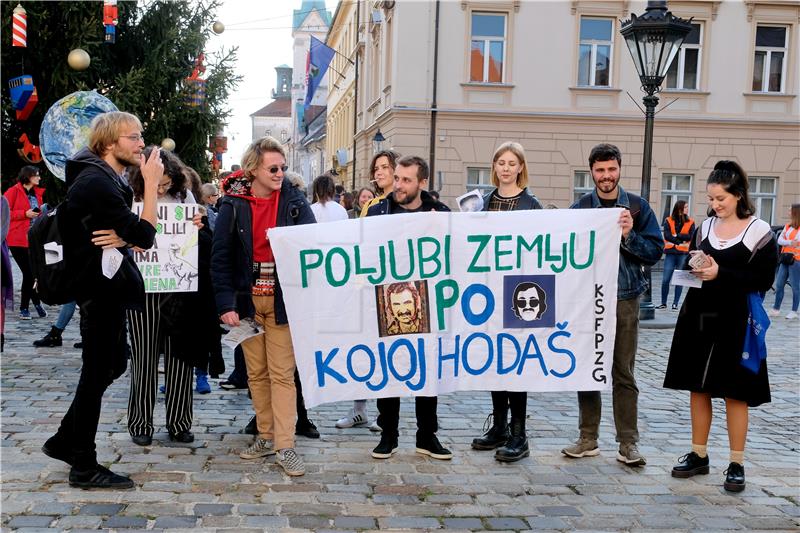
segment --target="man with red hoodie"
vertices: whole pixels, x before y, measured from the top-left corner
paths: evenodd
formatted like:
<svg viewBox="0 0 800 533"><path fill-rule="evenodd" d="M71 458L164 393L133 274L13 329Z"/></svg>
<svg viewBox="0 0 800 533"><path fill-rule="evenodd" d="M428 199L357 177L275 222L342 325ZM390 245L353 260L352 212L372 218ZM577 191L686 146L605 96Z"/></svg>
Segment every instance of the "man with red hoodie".
<svg viewBox="0 0 800 533"><path fill-rule="evenodd" d="M291 477L305 474L304 463L294 448L296 408L295 361L288 320L267 231L272 227L314 223L315 219L305 196L283 177L287 169L284 150L280 142L269 136L252 142L242 157L242 169L229 175L222 186L226 194L218 203L218 212L212 248L211 270L218 312L222 321L229 326L239 326L241 316L253 318L264 327L264 333L253 337L242 343L248 375L249 386L257 419L258 433L254 443L239 455L246 460L277 454L277 462Z"/></svg>

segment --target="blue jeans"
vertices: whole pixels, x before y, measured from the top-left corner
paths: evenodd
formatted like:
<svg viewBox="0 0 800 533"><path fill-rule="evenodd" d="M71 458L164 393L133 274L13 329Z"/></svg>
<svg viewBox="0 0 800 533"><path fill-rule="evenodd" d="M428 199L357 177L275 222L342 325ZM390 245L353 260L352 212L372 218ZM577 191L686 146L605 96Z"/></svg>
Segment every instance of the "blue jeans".
<svg viewBox="0 0 800 533"><path fill-rule="evenodd" d="M666 306L670 288L670 283L673 273L677 269L682 269L688 259L688 254L665 254L664 259L664 269L661 287L661 304ZM682 286L676 284L675 289L675 295L673 305L678 305L682 291Z"/></svg>
<svg viewBox="0 0 800 533"><path fill-rule="evenodd" d="M64 304L61 306L59 314L55 324L55 327L61 330L65 330L72 318L76 308L76 302L72 301Z"/></svg>
<svg viewBox="0 0 800 533"><path fill-rule="evenodd" d="M779 310L783 301L785 285L788 278L792 289L792 311L797 312L800 304L800 262L796 261L790 266L782 264L779 265L778 271L776 276L775 285L776 294L773 309Z"/></svg>

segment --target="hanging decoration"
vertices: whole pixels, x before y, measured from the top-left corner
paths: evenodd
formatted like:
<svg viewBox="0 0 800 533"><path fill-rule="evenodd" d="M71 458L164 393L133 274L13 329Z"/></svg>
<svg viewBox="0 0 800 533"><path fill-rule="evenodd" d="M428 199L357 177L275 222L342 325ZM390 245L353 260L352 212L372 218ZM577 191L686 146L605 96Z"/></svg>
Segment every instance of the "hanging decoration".
<svg viewBox="0 0 800 533"><path fill-rule="evenodd" d="M105 44L114 44L116 40L116 27L118 24L118 13L117 0L104 0L103 13L103 23L105 30L105 38L104 40Z"/></svg>
<svg viewBox="0 0 800 533"><path fill-rule="evenodd" d="M220 21L215 21L212 26L212 30L216 35L222 34L225 30L225 25Z"/></svg>
<svg viewBox="0 0 800 533"><path fill-rule="evenodd" d="M223 154L227 151L227 137L217 134L217 135L209 139L209 151L213 154L211 162L213 173L216 177L222 165Z"/></svg>
<svg viewBox="0 0 800 533"><path fill-rule="evenodd" d="M175 150L176 146L175 142L172 138L167 137L163 139L162 140L160 146L165 150L171 152Z"/></svg>
<svg viewBox="0 0 800 533"><path fill-rule="evenodd" d="M40 147L31 143L26 133L23 133L19 138L19 142L22 143L22 147L17 149L17 152L23 160L31 164L36 164L42 161L42 157Z"/></svg>
<svg viewBox="0 0 800 533"><path fill-rule="evenodd" d="M26 10L19 4L13 9L12 22L12 47L27 47L27 19Z"/></svg>
<svg viewBox="0 0 800 533"><path fill-rule="evenodd" d="M80 48L75 48L69 54L67 60L68 64L73 70L80 71L86 70L90 66L91 58L87 52Z"/></svg>
<svg viewBox="0 0 800 533"><path fill-rule="evenodd" d="M32 76L28 75L23 75L10 79L8 83L12 106L16 110L20 110L24 109L28 101L36 89L33 82Z"/></svg>
<svg viewBox="0 0 800 533"><path fill-rule="evenodd" d="M36 89L34 85L33 91L22 109L16 109L16 119L22 121L27 120L31 114L33 110L38 103L38 94Z"/></svg>
<svg viewBox="0 0 800 533"><path fill-rule="evenodd" d="M196 108L204 106L206 94L206 80L200 77L206 70L203 64L204 58L204 54L201 52L196 61L191 75L185 79L187 90L186 104L190 107Z"/></svg>

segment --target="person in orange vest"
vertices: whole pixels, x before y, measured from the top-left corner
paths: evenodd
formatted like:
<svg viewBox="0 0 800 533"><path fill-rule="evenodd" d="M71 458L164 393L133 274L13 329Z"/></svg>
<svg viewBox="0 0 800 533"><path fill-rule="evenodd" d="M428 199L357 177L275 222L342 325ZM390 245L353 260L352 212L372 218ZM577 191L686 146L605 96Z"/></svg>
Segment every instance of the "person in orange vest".
<svg viewBox="0 0 800 533"><path fill-rule="evenodd" d="M769 316L778 316L783 298L785 285L788 278L792 289L792 310L786 315L786 319L798 319L798 308L800 304L800 202L791 205L790 218L790 223L786 224L777 241L781 248L780 262L775 283L775 300L773 308L768 311Z"/></svg>
<svg viewBox="0 0 800 533"><path fill-rule="evenodd" d="M689 206L687 202L680 200L675 203L671 215L665 218L662 229L665 243L664 269L661 288L661 304L655 309L665 309L669 294L671 278L675 270L684 268L688 259L689 245L695 231L694 221L689 216ZM678 285L675 288L675 294L671 310L677 310L682 291L682 287Z"/></svg>

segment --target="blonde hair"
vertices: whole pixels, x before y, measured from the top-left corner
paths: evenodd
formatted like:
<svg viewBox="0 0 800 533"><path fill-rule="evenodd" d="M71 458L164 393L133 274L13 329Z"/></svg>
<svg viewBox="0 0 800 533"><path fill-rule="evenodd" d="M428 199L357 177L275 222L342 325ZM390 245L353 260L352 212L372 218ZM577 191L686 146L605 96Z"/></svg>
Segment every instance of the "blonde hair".
<svg viewBox="0 0 800 533"><path fill-rule="evenodd" d="M141 121L134 115L126 112L114 111L104 113L97 116L92 120L88 149L97 155L102 157L105 153L108 146L116 142L119 138L121 129L125 126L133 125L137 127L141 130L142 126Z"/></svg>
<svg viewBox="0 0 800 533"><path fill-rule="evenodd" d="M252 142L245 151L242 157L241 166L245 177L252 180L252 175L261 163L261 157L264 153L271 152L275 152L281 154L285 160L286 156L285 151L281 143L273 137L266 136Z"/></svg>
<svg viewBox="0 0 800 533"><path fill-rule="evenodd" d="M516 183L519 188L524 189L528 186L528 170L524 150L521 144L511 141L502 144L497 148L493 155L491 173L491 182L495 187L499 187L499 180L496 173L495 164L500 157L506 152L512 152L517 158L522 168L517 177Z"/></svg>

